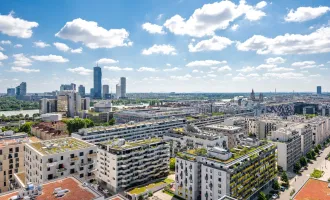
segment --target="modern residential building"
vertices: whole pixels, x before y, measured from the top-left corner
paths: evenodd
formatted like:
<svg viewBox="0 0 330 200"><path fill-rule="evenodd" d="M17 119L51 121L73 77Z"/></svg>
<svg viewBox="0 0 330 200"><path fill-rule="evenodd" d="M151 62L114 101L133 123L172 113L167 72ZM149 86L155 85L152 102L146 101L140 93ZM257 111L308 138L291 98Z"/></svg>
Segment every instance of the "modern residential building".
<svg viewBox="0 0 330 200"><path fill-rule="evenodd" d="M112 110L112 104L111 100L101 100L94 104L94 111L97 112L111 112Z"/></svg>
<svg viewBox="0 0 330 200"><path fill-rule="evenodd" d="M31 130L31 134L41 139L42 140L48 140L61 138L68 137L69 135L68 131L67 133L67 128L66 124L60 121L56 121L58 122L43 122L36 124L32 125Z"/></svg>
<svg viewBox="0 0 330 200"><path fill-rule="evenodd" d="M225 115L220 115L222 116L203 117L195 119L191 119L191 120L188 119L187 123L190 124L191 124L198 127L199 128L204 127L208 125L216 124L220 124L223 123L226 117Z"/></svg>
<svg viewBox="0 0 330 200"><path fill-rule="evenodd" d="M116 84L116 97L118 100L121 96L121 86L118 84Z"/></svg>
<svg viewBox="0 0 330 200"><path fill-rule="evenodd" d="M41 114L57 112L57 100L53 99L42 98L39 102L39 113Z"/></svg>
<svg viewBox="0 0 330 200"><path fill-rule="evenodd" d="M194 149L178 153L176 158L175 175L175 194L185 199L193 200L202 199L200 200L221 199L224 195L239 199L245 199L250 200L255 198L259 195L259 191L264 188L272 185L273 180L276 176L276 161L277 157L275 144L264 142L259 142L254 146L243 146L236 148L234 152L218 147Z"/></svg>
<svg viewBox="0 0 330 200"><path fill-rule="evenodd" d="M96 158L97 146L75 138L67 137L69 138L63 138L25 144L25 178L26 182L32 182L37 184L41 184L54 179L71 175L76 175L80 178L89 181L95 180Z"/></svg>
<svg viewBox="0 0 330 200"><path fill-rule="evenodd" d="M47 122L54 122L54 123L58 122L62 120L62 115L58 113L47 113L45 114L41 114L40 117L42 121Z"/></svg>
<svg viewBox="0 0 330 200"><path fill-rule="evenodd" d="M196 110L194 108L188 107L172 108L168 108L158 107L160 108L143 109L139 109L123 110L115 113L114 116L116 118L116 122L119 123L127 123L132 121L136 122L140 122L149 120L154 119L158 120L159 119L163 119L175 117L180 118L186 117L188 116L197 114Z"/></svg>
<svg viewBox="0 0 330 200"><path fill-rule="evenodd" d="M15 96L15 88L7 88L7 96Z"/></svg>
<svg viewBox="0 0 330 200"><path fill-rule="evenodd" d="M321 86L317 86L317 93L318 95L322 94L322 91Z"/></svg>
<svg viewBox="0 0 330 200"><path fill-rule="evenodd" d="M16 96L20 96L20 86L17 86L16 89Z"/></svg>
<svg viewBox="0 0 330 200"><path fill-rule="evenodd" d="M83 85L79 85L78 90L79 93L81 97L85 97L86 93L85 92L85 87Z"/></svg>
<svg viewBox="0 0 330 200"><path fill-rule="evenodd" d="M120 98L127 98L126 93L126 77L121 77L120 80L120 92L121 90L120 94Z"/></svg>
<svg viewBox="0 0 330 200"><path fill-rule="evenodd" d="M24 143L28 143L29 139L26 133L14 133L11 131L7 131L9 132L0 133L0 172L1 170L0 177L0 192L5 192L14 189L14 173L24 170Z"/></svg>
<svg viewBox="0 0 330 200"><path fill-rule="evenodd" d="M94 88L91 88L90 91L90 98L94 98Z"/></svg>
<svg viewBox="0 0 330 200"><path fill-rule="evenodd" d="M94 89L93 98L100 99L102 98L102 72L101 67L97 66L95 67L94 68Z"/></svg>
<svg viewBox="0 0 330 200"><path fill-rule="evenodd" d="M182 151L190 149L201 148L205 148L217 146L222 148L226 148L228 143L228 138L225 136L220 136L216 134L201 130L195 126L191 125L187 125L186 127L180 128L174 128L163 136L164 140L170 143L170 145L171 157L175 157L176 153Z"/></svg>
<svg viewBox="0 0 330 200"><path fill-rule="evenodd" d="M123 124L105 127L101 126L89 128L80 129L79 132L73 133L72 132L71 136L88 142L97 144L105 141L112 140L117 138L119 139L121 138L127 140L139 140L148 138L153 137L161 137L171 129L175 127L179 128L184 126L187 120L183 119L173 118L174 119L154 120L136 123Z"/></svg>
<svg viewBox="0 0 330 200"><path fill-rule="evenodd" d="M98 157L97 155L98 162L97 166L99 183L102 187L104 185L112 191L117 193L133 186L145 183L158 178L167 177L169 170L169 164L168 166L170 155L169 148L169 144L163 141L159 138L149 139L127 142L123 139L113 140L98 144Z"/></svg>
<svg viewBox="0 0 330 200"><path fill-rule="evenodd" d="M202 128L202 130L206 130L214 133L219 135L220 136L227 136L228 138L228 148L233 148L237 146L242 138L244 138L245 135L243 131L243 128L236 126L228 126L220 124L214 124L212 125L208 125Z"/></svg>
<svg viewBox="0 0 330 200"><path fill-rule="evenodd" d="M110 99L109 96L110 98L109 86L110 85L103 85L103 99Z"/></svg>
<svg viewBox="0 0 330 200"><path fill-rule="evenodd" d="M277 145L278 149L278 165L281 166L286 172L288 169L292 169L293 165L298 161L303 154L302 153L302 148L303 150L302 144L305 144L302 140L301 133L300 135L299 131L292 127L283 127L285 128L280 128L272 133L270 137L270 141L271 140ZM312 142L311 140L310 143Z"/></svg>
<svg viewBox="0 0 330 200"><path fill-rule="evenodd" d="M70 84L61 84L60 88L60 92L61 91L71 90L76 91L76 84L72 83Z"/></svg>

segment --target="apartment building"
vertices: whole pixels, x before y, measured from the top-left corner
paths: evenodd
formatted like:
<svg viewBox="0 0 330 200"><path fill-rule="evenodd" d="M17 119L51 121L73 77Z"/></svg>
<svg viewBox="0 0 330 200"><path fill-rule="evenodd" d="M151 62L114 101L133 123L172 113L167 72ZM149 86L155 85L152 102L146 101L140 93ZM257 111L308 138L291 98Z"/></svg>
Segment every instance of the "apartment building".
<svg viewBox="0 0 330 200"><path fill-rule="evenodd" d="M175 188L176 194L184 199L195 200L199 199L203 200L220 199L224 196L230 196L239 199L245 199L249 200L257 197L261 189L271 185L273 180L276 176L276 161L277 157L275 144L263 142L258 146L248 146L237 148L233 153L227 150L219 147L215 147L204 149L196 149L178 153L176 158L175 181L176 181Z"/></svg>
<svg viewBox="0 0 330 200"><path fill-rule="evenodd" d="M180 118L187 117L185 116L197 115L198 113L194 108L190 107L182 107L176 108L166 107L158 107L160 108L143 109L125 110L114 113L114 117L115 117L117 123L127 123L131 121L138 122L146 121L148 120L155 119L155 120L171 118L175 117Z"/></svg>
<svg viewBox="0 0 330 200"><path fill-rule="evenodd" d="M5 135L0 136L0 193L8 191L14 188L14 173L24 170L24 144L29 142L29 138L28 138L26 133L15 133L17 134Z"/></svg>
<svg viewBox="0 0 330 200"><path fill-rule="evenodd" d="M302 152L302 140L301 134L296 129L289 127L284 127L274 131L270 137L271 140L277 145L278 149L278 165L282 167L285 171L293 167L293 166L300 158L303 155Z"/></svg>
<svg viewBox="0 0 330 200"><path fill-rule="evenodd" d="M69 135L69 133L67 131L67 126L65 123L58 121L60 122L43 122L36 124L32 125L31 130L31 134L41 139L42 140L48 140L66 137L70 136Z"/></svg>
<svg viewBox="0 0 330 200"><path fill-rule="evenodd" d="M228 148L230 148L230 149L238 145L241 138L243 138L245 135L242 127L234 126L228 126L220 124L214 124L212 125L208 125L202 128L202 130L205 130L216 133L217 134L220 136L227 136L228 138Z"/></svg>
<svg viewBox="0 0 330 200"><path fill-rule="evenodd" d="M209 125L214 124L218 124L223 123L226 117L227 116L223 115L221 116L205 117L196 119L194 120L187 121L187 123L198 127L199 128Z"/></svg>
<svg viewBox="0 0 330 200"><path fill-rule="evenodd" d="M67 137L69 138L63 138L25 144L25 181L41 184L50 180L71 175L76 175L80 178L89 181L95 179L96 159L97 151L97 147L94 145L78 139Z"/></svg>
<svg viewBox="0 0 330 200"><path fill-rule="evenodd" d="M153 138L137 141L127 142L123 139L113 140L98 144L99 147L98 152L98 162L97 166L99 183L101 186L105 186L115 193L122 191L135 185L141 184L159 178L167 176L169 169L169 159L170 155L169 144L159 138Z"/></svg>
<svg viewBox="0 0 330 200"><path fill-rule="evenodd" d="M99 143L117 138L121 138L127 140L132 140L145 139L151 137L162 137L166 133L172 128L177 127L183 127L187 121L184 119L171 118L173 119L156 120L152 120L143 122L135 123L130 123L111 126L105 127L102 126L90 128L80 129L79 132L72 133L72 137L80 139L86 141L90 143L98 144Z"/></svg>
<svg viewBox="0 0 330 200"><path fill-rule="evenodd" d="M174 128L163 136L164 140L169 142L170 145L171 157L174 157L176 153L183 150L199 148L204 148L218 146L225 148L226 148L228 143L228 139L227 136L220 136L217 134L210 132L200 130L195 126L191 125L187 125L187 127L181 128Z"/></svg>

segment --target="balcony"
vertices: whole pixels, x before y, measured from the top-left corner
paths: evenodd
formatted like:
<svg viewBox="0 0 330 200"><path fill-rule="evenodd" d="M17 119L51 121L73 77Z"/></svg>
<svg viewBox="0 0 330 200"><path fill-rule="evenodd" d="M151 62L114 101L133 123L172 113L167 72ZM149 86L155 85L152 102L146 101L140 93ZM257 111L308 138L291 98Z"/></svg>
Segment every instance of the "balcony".
<svg viewBox="0 0 330 200"><path fill-rule="evenodd" d="M97 156L97 153L91 153L93 154L88 154L87 157L90 158Z"/></svg>
<svg viewBox="0 0 330 200"><path fill-rule="evenodd" d="M52 161L54 162L50 162L46 163L47 168L48 167L52 167L57 165L59 163L56 161Z"/></svg>
<svg viewBox="0 0 330 200"><path fill-rule="evenodd" d="M73 156L75 157L70 157L70 161L73 161L71 162L79 160L79 157L77 156Z"/></svg>
<svg viewBox="0 0 330 200"><path fill-rule="evenodd" d="M57 171L55 172L59 173L63 172L67 170L66 168L59 168L55 170Z"/></svg>
<svg viewBox="0 0 330 200"><path fill-rule="evenodd" d="M94 163L93 159L92 161L84 162L85 163L80 163L80 166L91 165L89 164L94 164Z"/></svg>

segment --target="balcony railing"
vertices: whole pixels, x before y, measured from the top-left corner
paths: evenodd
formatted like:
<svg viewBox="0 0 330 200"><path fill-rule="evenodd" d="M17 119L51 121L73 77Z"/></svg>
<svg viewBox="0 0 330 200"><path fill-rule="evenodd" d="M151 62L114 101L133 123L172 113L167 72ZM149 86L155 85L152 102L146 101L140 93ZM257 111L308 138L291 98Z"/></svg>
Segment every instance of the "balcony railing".
<svg viewBox="0 0 330 200"><path fill-rule="evenodd" d="M56 173L60 173L63 172L67 170L66 168L60 168L56 170L58 172Z"/></svg>
<svg viewBox="0 0 330 200"><path fill-rule="evenodd" d="M93 154L88 154L87 157L89 158L97 156L97 153L91 153Z"/></svg>

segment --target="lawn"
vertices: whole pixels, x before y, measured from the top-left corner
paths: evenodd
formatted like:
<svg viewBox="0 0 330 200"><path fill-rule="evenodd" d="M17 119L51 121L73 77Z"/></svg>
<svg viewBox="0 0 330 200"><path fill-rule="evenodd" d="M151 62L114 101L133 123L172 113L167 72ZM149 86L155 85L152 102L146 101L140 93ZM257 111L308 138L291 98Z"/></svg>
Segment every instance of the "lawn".
<svg viewBox="0 0 330 200"><path fill-rule="evenodd" d="M148 189L150 189L161 185L167 183L165 184L170 184L174 182L174 180L167 178L165 179L164 180L149 184L142 187L137 187L129 191L128 193L133 194L138 194L136 195L143 193Z"/></svg>
<svg viewBox="0 0 330 200"><path fill-rule="evenodd" d="M174 182L174 180L167 178L164 180L162 181L168 184L170 184Z"/></svg>
<svg viewBox="0 0 330 200"><path fill-rule="evenodd" d="M323 175L324 171L318 170L319 169L314 169L313 173L310 175L311 177L316 178L321 178Z"/></svg>

